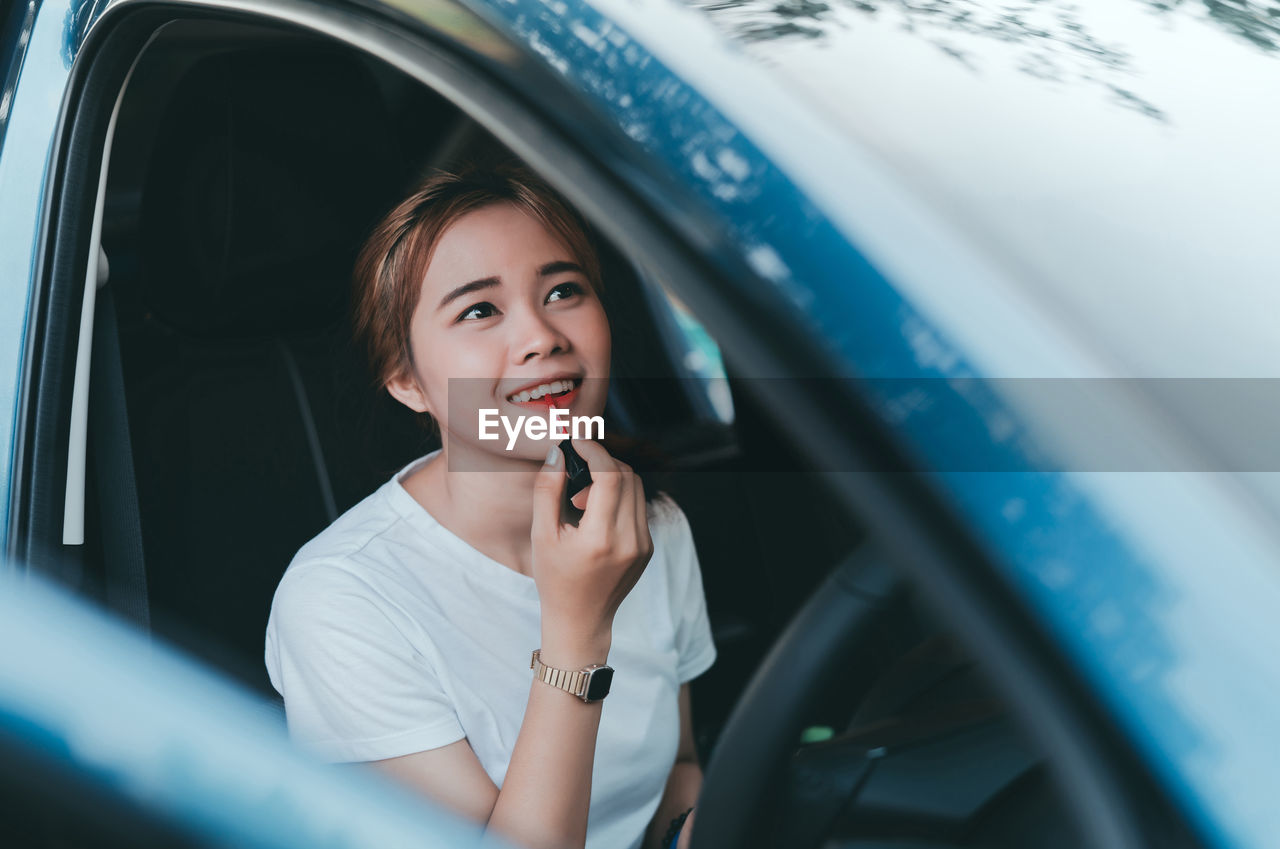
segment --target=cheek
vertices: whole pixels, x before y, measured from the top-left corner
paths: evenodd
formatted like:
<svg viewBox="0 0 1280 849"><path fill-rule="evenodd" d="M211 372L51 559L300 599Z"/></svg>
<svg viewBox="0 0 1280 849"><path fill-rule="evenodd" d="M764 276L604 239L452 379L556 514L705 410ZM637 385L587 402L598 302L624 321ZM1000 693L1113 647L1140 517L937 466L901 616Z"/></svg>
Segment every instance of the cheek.
<svg viewBox="0 0 1280 849"><path fill-rule="evenodd" d="M493 388L495 377L501 376L500 364L495 364L487 346L477 343L475 339L459 338L466 335L436 331L419 337L421 344L415 348L419 381L442 427L454 433L471 433L474 437L478 409L494 407Z"/></svg>
<svg viewBox="0 0 1280 849"><path fill-rule="evenodd" d="M435 384L446 385L449 378L468 378L493 377L501 373L495 371L494 345L492 340L481 334L470 332L465 328L450 328L431 326L417 329L414 338L415 357L420 370L427 373L429 379Z"/></svg>

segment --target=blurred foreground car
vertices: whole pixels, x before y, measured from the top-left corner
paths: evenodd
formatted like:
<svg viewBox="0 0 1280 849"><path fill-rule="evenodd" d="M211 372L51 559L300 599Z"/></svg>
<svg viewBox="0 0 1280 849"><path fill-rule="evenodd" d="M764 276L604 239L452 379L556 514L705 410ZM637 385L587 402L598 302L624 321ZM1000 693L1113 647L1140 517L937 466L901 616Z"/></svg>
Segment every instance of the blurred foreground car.
<svg viewBox="0 0 1280 849"><path fill-rule="evenodd" d="M318 766L290 747L271 710L223 680L37 578L7 574L0 578L0 630L9 649L0 657L0 845L14 849L43 846L146 847L429 847L499 846L497 840L478 840L476 830L422 806L420 800L390 783Z"/></svg>
<svg viewBox="0 0 1280 849"><path fill-rule="evenodd" d="M302 543L425 447L423 434L372 394L345 327L347 272L363 233L422 170L467 156L520 155L571 198L600 232L616 346L609 421L670 457L668 486L692 519L721 660L696 686L700 749L709 758L694 847L1277 846L1280 774L1280 561L1275 316L1280 315L1278 7L1272 4L1032 3L726 3L687 8L649 0L17 0L0 11L0 480L10 572L41 574L200 659L271 705L261 648L269 602L284 565ZM79 667L136 676L129 641L75 628L87 651L7 656L0 695L11 743L27 752L6 780L47 768L89 786L110 774L169 775L156 735L118 752L97 725L82 738L55 714L115 692ZM237 792L208 820L204 784L179 782L109 798L217 843L229 819L309 833L338 809L320 805L266 812ZM70 606L52 597L4 622L11 654L20 638L51 647ZM188 756L201 773L282 718L269 710ZM168 661L154 669L156 698L186 689L190 668ZM265 747L246 782L295 768L293 755ZM63 845L56 831L35 830L29 845ZM115 845L89 832L70 845Z"/></svg>

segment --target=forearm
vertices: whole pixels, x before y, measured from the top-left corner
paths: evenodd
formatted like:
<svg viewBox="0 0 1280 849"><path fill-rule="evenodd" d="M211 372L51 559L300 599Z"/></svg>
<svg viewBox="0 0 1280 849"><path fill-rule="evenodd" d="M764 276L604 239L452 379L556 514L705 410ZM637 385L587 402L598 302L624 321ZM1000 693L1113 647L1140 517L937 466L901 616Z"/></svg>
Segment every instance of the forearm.
<svg viewBox="0 0 1280 849"><path fill-rule="evenodd" d="M594 756L603 702L588 703L535 679L532 683L527 707L503 783L489 819L489 827L531 849L579 849L585 845ZM549 666L572 669L606 661L610 643L609 635L561 637L543 632L542 657Z"/></svg>
<svg viewBox="0 0 1280 849"><path fill-rule="evenodd" d="M671 821L695 805L700 791L703 777L701 768L696 758L689 760L678 760L674 765L669 775L663 797L646 832L645 849L668 849L660 843Z"/></svg>

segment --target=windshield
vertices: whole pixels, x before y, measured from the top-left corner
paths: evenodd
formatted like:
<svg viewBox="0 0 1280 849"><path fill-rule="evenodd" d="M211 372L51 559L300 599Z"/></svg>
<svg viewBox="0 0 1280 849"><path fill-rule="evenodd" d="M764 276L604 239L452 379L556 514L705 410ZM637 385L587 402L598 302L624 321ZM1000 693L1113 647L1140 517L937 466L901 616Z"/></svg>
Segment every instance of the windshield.
<svg viewBox="0 0 1280 849"><path fill-rule="evenodd" d="M1280 376L1275 316L1280 315L1280 200L1280 4L1277 0L1167 3L1136 0L1054 0L1001 4L951 0L733 0L694 4L747 52L849 134L873 150L905 181L1056 310L1068 313L1132 376Z"/></svg>

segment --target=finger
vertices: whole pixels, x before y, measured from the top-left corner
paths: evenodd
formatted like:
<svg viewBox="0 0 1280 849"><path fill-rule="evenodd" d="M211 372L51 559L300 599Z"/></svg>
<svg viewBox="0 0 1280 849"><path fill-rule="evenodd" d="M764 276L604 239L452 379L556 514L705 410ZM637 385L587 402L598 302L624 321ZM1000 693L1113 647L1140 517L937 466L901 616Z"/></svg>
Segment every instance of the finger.
<svg viewBox="0 0 1280 849"><path fill-rule="evenodd" d="M593 478L597 472L613 472L618 470L618 461L613 458L603 446L593 440L575 438L571 440L572 446L586 462Z"/></svg>
<svg viewBox="0 0 1280 849"><path fill-rule="evenodd" d="M570 499L570 503L579 510L585 511L589 498L592 483L588 483L585 487L574 494ZM629 471L630 467L625 464L615 459L614 461L621 471Z"/></svg>
<svg viewBox="0 0 1280 849"><path fill-rule="evenodd" d="M591 484L588 484L586 487L578 491L569 501L579 510L585 510L591 489Z"/></svg>
<svg viewBox="0 0 1280 849"><path fill-rule="evenodd" d="M636 506L634 482L637 478L626 464L619 463L620 469L618 474L619 482L619 497L617 511L613 520L614 531L620 543L629 544L637 540L637 529L634 522L634 517Z"/></svg>
<svg viewBox="0 0 1280 849"><path fill-rule="evenodd" d="M590 476L593 484L603 470L616 468L617 462L599 443L589 440L573 439L571 443L587 465L589 472L595 473ZM570 503L579 510L585 511L590 497L591 483L584 488L580 490L570 499Z"/></svg>
<svg viewBox="0 0 1280 849"><path fill-rule="evenodd" d="M677 843L678 849L687 849L691 844L691 840L696 809L695 808L686 819L679 836Z"/></svg>
<svg viewBox="0 0 1280 849"><path fill-rule="evenodd" d="M532 539L555 540L559 535L561 512L561 503L567 480L563 454L557 445L552 445L545 461L536 476L534 490L532 532Z"/></svg>
<svg viewBox="0 0 1280 849"><path fill-rule="evenodd" d="M626 540L634 539L631 535L633 531L630 520L634 513L635 506L634 491L634 482L637 478L632 468L627 464L615 458L615 462L618 468L618 474L620 478L619 501L615 524L620 531L625 529L627 533Z"/></svg>
<svg viewBox="0 0 1280 849"><path fill-rule="evenodd" d="M643 481L637 474L634 478L634 484L636 495L636 504L635 515L638 539L643 549L647 551L652 551L652 543L648 520L648 505L645 497Z"/></svg>
<svg viewBox="0 0 1280 849"><path fill-rule="evenodd" d="M652 555L651 541L649 535L647 517L647 504L641 479L633 474L630 486L631 494L630 505L620 517L620 521L626 523L626 531L628 538L636 553L636 557L632 568L644 569Z"/></svg>
<svg viewBox="0 0 1280 849"><path fill-rule="evenodd" d="M604 530L612 527L615 522L621 497L625 474L619 468L618 464L603 447L594 441L573 439L572 444L587 463L592 477L592 483L585 492L589 493L583 507L584 514L579 526Z"/></svg>
<svg viewBox="0 0 1280 849"><path fill-rule="evenodd" d="M613 471L598 474L589 488L590 493L584 508L583 517L579 526L600 532L609 533L616 523L624 490L630 489L623 473Z"/></svg>

